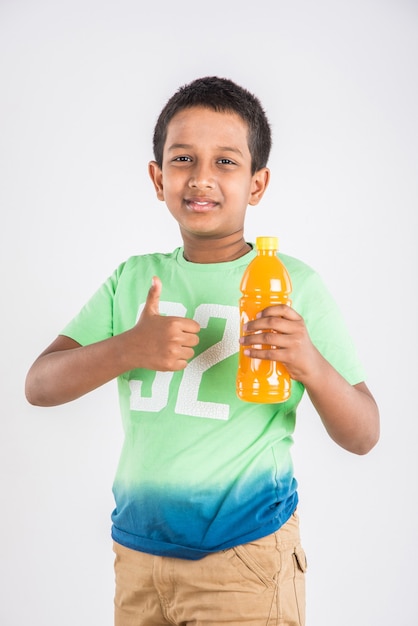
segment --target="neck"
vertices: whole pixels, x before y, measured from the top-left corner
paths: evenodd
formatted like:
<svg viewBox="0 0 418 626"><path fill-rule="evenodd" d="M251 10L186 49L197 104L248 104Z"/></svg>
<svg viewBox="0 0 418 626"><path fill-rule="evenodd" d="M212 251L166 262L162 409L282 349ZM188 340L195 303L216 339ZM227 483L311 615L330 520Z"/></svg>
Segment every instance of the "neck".
<svg viewBox="0 0 418 626"><path fill-rule="evenodd" d="M182 232L184 245L184 256L186 260L196 263L219 263L232 261L237 259L248 253L252 248L245 240L242 232L219 238L200 238L190 237Z"/></svg>

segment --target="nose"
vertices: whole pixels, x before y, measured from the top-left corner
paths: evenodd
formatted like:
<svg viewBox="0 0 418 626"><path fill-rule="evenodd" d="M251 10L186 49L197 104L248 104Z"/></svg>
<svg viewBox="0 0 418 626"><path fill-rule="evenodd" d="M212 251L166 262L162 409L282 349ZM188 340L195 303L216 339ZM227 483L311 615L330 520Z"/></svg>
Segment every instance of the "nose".
<svg viewBox="0 0 418 626"><path fill-rule="evenodd" d="M189 180L189 187L195 189L204 189L213 188L215 185L215 179L213 171L210 165L201 163L194 167Z"/></svg>

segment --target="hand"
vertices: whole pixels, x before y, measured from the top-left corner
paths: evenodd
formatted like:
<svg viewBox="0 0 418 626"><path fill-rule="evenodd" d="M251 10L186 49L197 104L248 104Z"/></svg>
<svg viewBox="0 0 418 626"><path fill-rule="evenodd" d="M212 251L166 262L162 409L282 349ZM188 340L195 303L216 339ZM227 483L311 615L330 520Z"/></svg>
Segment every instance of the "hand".
<svg viewBox="0 0 418 626"><path fill-rule="evenodd" d="M142 355L140 367L160 371L176 371L184 369L189 361L194 355L194 348L199 342L198 334L200 330L199 324L192 319L180 317L159 315L159 303L162 287L159 277L154 277L144 308L135 327L129 332L133 350Z"/></svg>
<svg viewBox="0 0 418 626"><path fill-rule="evenodd" d="M292 378L305 384L311 373L315 371L316 365L321 356L311 341L303 319L297 312L288 305L283 304L268 307L260 312L256 319L245 324L243 329L246 334L240 340L241 345L246 346L245 354L251 358L257 358L281 362L286 366Z"/></svg>
<svg viewBox="0 0 418 626"><path fill-rule="evenodd" d="M258 318L244 325L244 332L249 334L239 340L241 345L245 346L245 352L249 357L279 361L286 366L291 377L304 385L314 406L321 418L330 436L342 447L357 454L365 454L375 445L379 437L379 412L374 399L364 382L352 386L341 376L313 345L302 317L288 305L278 305L265 308L260 314Z"/></svg>

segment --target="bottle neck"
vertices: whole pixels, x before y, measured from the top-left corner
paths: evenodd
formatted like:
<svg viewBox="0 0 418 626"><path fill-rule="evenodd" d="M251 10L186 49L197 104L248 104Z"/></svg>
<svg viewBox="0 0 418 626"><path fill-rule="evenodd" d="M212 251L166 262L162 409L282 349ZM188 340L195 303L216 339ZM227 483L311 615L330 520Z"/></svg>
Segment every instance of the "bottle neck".
<svg viewBox="0 0 418 626"><path fill-rule="evenodd" d="M258 249L257 252L259 256L276 256L277 250L273 249Z"/></svg>

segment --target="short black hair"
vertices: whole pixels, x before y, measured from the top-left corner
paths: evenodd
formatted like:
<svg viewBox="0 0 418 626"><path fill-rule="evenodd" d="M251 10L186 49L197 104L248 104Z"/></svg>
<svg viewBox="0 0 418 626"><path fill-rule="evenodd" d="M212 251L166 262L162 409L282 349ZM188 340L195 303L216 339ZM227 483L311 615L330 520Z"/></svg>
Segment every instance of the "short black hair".
<svg viewBox="0 0 418 626"><path fill-rule="evenodd" d="M270 125L265 112L258 98L247 90L229 79L212 76L207 76L193 81L179 88L177 92L169 99L159 116L154 130L153 141L154 158L158 165L162 167L164 145L166 140L168 124L177 113L188 108L201 106L220 112L232 112L237 114L248 124L248 144L251 156L251 162L252 174L267 165L272 143Z"/></svg>

